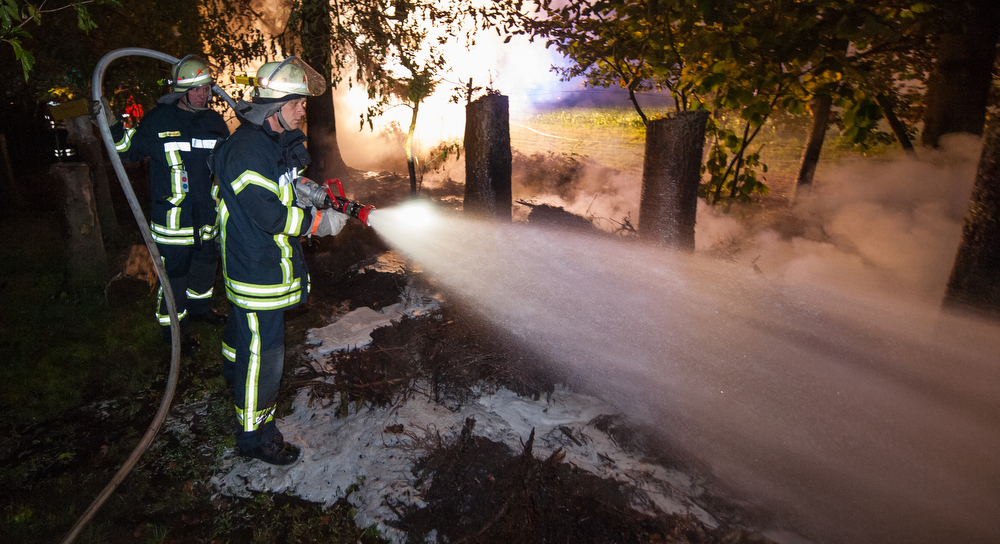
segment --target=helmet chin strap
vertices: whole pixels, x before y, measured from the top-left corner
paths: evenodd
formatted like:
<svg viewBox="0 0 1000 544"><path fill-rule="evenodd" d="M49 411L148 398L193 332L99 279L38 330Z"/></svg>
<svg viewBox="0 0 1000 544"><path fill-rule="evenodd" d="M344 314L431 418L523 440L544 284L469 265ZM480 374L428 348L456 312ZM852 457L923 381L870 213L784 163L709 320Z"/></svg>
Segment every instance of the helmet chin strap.
<svg viewBox="0 0 1000 544"><path fill-rule="evenodd" d="M287 122L284 118L280 109L277 113L277 117L279 124L284 130L289 131L293 130L291 126Z"/></svg>

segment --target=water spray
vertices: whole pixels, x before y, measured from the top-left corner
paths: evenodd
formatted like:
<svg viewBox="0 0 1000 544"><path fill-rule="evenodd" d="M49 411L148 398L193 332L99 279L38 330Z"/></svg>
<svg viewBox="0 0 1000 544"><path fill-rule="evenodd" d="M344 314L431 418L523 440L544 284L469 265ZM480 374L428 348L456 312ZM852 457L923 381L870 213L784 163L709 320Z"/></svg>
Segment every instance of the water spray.
<svg viewBox="0 0 1000 544"><path fill-rule="evenodd" d="M371 223L381 237L449 293L571 380L575 388L598 395L639 424L655 430L681 459L695 459L711 479L737 494L738 499L774 514L778 530L801 531L818 542L1000 542L1000 472L994 460L1000 445L1000 370L995 363L1000 337L997 325L940 314L937 306L889 296L768 280L733 263L608 237L433 214L422 224L406 205L378 211Z"/></svg>

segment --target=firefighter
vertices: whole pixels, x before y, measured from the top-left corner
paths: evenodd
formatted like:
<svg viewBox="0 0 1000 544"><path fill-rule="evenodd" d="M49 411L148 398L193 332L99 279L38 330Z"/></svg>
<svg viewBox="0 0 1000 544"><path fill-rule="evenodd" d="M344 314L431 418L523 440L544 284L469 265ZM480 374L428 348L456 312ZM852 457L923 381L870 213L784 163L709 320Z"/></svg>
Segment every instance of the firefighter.
<svg viewBox="0 0 1000 544"><path fill-rule="evenodd" d="M279 61L262 65L254 78L251 103L239 99L236 110L242 124L215 152L213 166L219 182L221 199L220 216L223 269L231 310L223 337L224 377L232 389L239 428L236 439L240 455L279 465L292 464L299 456L299 447L286 442L274 422L274 410L284 362L284 312L307 302L309 281L299 236L337 235L348 216L330 209L318 210L296 194L296 187L305 184L300 174L310 161L303 132L298 127L305 114L305 97L321 95L327 86L323 78L296 56Z"/></svg>
<svg viewBox="0 0 1000 544"><path fill-rule="evenodd" d="M212 297L219 257L216 190L207 161L214 147L229 135L229 130L221 115L207 107L214 81L214 68L200 56L188 55L175 64L172 70L172 92L160 98L157 106L142 119L137 128L126 129L119 124L111 125L111 131L122 161L138 161L148 157L150 161L151 210L150 229L164 264L175 300L180 327L182 353L189 354L198 347L198 341L190 332L189 321L200 321L219 326L225 324L226 317L213 308ZM169 343L171 339L169 315L161 286L158 297L157 316L165 340ZM111 112L104 106L105 115Z"/></svg>

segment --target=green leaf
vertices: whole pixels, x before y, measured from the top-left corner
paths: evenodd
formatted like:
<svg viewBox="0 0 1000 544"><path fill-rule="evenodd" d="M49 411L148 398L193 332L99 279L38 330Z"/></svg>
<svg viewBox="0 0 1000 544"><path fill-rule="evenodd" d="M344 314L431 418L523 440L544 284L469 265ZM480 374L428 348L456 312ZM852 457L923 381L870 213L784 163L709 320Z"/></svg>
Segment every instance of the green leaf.
<svg viewBox="0 0 1000 544"><path fill-rule="evenodd" d="M21 60L23 70L25 79L27 83L31 71L35 62L33 55L27 51L22 51Z"/></svg>
<svg viewBox="0 0 1000 544"><path fill-rule="evenodd" d="M4 5L2 10L0 10L0 14L2 14L4 28L8 29L12 26L14 21L20 21L20 18L16 9L16 7L13 8L8 5Z"/></svg>

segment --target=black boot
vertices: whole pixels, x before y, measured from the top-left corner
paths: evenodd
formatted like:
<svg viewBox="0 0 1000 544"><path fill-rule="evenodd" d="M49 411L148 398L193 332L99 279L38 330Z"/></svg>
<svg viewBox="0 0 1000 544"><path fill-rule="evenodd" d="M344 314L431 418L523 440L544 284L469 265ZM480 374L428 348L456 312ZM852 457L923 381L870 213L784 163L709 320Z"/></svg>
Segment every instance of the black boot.
<svg viewBox="0 0 1000 544"><path fill-rule="evenodd" d="M293 444L285 442L281 433L277 433L270 441L264 442L248 451L240 450L240 454L242 457L259 459L267 463L275 465L287 465L293 463L298 459L300 452L300 448Z"/></svg>
<svg viewBox="0 0 1000 544"><path fill-rule="evenodd" d="M198 338L190 330L187 319L180 320L180 338L181 354L185 356L190 356L197 350L200 345ZM161 330L164 342L170 347L172 343L171 327L167 326L161 326Z"/></svg>
<svg viewBox="0 0 1000 544"><path fill-rule="evenodd" d="M194 314L190 314L189 317L192 321L206 323L213 326L222 326L226 324L227 320L227 316L213 309L211 309L205 312Z"/></svg>
<svg viewBox="0 0 1000 544"><path fill-rule="evenodd" d="M187 335L181 339L181 354L186 356L190 356L197 350L200 345L199 340L195 336L191 335Z"/></svg>

